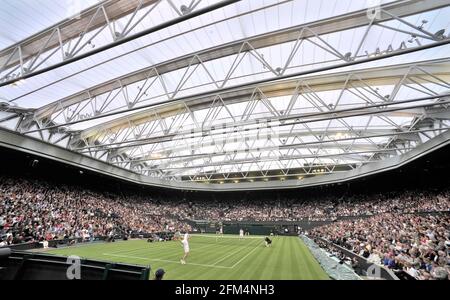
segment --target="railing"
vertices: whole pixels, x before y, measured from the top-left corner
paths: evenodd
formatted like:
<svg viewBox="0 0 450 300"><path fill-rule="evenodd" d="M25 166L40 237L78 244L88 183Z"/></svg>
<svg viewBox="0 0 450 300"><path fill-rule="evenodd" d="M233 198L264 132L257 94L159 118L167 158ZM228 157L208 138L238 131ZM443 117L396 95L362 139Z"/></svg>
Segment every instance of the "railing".
<svg viewBox="0 0 450 300"><path fill-rule="evenodd" d="M392 270L388 269L381 265L375 264L370 262L365 258L349 250L320 237L314 239L316 239L323 243L324 243L338 250L348 257L352 259L356 259L358 263L358 267L356 268L355 272L360 275L370 277L374 277L375 270L380 271L376 274L379 279L390 280L399 280Z"/></svg>
<svg viewBox="0 0 450 300"><path fill-rule="evenodd" d="M87 240L83 238L73 238L57 240L52 240L48 241L48 247L51 248L55 248L59 246L69 245L72 243L86 243L98 241L104 241L108 238L106 237L103 236L99 237L95 237L94 240ZM44 247L42 242L28 242L30 243L25 243L10 245L2 247L0 247L0 249L5 248L9 248L16 251L23 251L43 248Z"/></svg>
<svg viewBox="0 0 450 300"><path fill-rule="evenodd" d="M61 247L68 246L74 244L86 244L94 242L101 242L108 241L109 237L105 236L98 236L92 239L80 238L72 238L66 239L52 240L48 241L48 247L51 248ZM17 251L24 251L36 249L40 249L44 247L42 242L30 242L28 243L17 244L0 247L0 249L7 248ZM149 238L155 235L165 238L167 237L171 238L174 233L172 232L145 233L144 233L133 232L128 236L131 238ZM120 234L114 236L114 240L119 240L124 239L125 235Z"/></svg>
<svg viewBox="0 0 450 300"><path fill-rule="evenodd" d="M361 280L362 278L353 270L351 266L341 262L338 258L333 256L318 245L311 239L304 235L299 236L322 267L325 272L334 280Z"/></svg>

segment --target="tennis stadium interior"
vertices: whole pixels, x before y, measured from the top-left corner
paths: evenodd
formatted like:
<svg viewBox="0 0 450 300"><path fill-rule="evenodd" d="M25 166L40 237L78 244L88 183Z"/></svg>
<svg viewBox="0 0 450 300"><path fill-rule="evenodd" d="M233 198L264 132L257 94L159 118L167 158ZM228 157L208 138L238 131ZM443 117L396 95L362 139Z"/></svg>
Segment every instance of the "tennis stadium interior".
<svg viewBox="0 0 450 300"><path fill-rule="evenodd" d="M226 280L450 280L450 20L450 0L38 0L28 1L2 0L0 14L0 279L121 279ZM72 271L78 256L81 272Z"/></svg>

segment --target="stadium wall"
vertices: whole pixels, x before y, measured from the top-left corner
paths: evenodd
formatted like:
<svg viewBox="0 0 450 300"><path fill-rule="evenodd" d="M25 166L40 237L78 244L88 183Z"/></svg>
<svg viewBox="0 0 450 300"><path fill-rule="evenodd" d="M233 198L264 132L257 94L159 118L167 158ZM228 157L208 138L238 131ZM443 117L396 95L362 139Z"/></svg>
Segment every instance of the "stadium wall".
<svg viewBox="0 0 450 300"><path fill-rule="evenodd" d="M6 258L0 259L0 280L70 280L74 279L93 280L148 280L150 275L150 268L148 267L115 263L110 263L93 260L82 259L76 262L80 267L80 272L78 275L70 273L70 268L75 263L72 258L13 250L11 254ZM70 277L70 275L76 276L78 277Z"/></svg>
<svg viewBox="0 0 450 300"><path fill-rule="evenodd" d="M280 222L254 222L250 221L232 222L223 222L224 230L224 234L238 234L240 229L242 229L252 235L267 235L271 234L280 235L287 235L296 236L300 230L305 231L310 230L316 227L326 225L332 223L331 221L315 221L301 220L303 221L287 222L288 221Z"/></svg>
<svg viewBox="0 0 450 300"><path fill-rule="evenodd" d="M189 223L201 233L215 233L220 225L223 225L223 234L232 234L237 235L242 228L247 233L251 235L268 235L273 234L278 235L297 236L299 231L307 231L319 226L327 225L333 222L329 221L310 221L306 220L292 221L264 222L250 221L225 221L221 222L207 221L198 221L184 220Z"/></svg>

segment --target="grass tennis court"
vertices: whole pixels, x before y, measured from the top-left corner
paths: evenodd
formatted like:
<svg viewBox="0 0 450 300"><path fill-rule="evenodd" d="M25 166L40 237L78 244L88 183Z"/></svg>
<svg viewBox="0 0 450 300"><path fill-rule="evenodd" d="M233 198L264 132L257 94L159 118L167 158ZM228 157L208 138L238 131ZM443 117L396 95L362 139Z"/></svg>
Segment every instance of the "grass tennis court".
<svg viewBox="0 0 450 300"><path fill-rule="evenodd" d="M180 265L180 259L183 253L183 249L179 241L152 243L142 240L123 241L112 243L98 243L45 251L51 254L67 256L74 255L84 258L141 265L150 265L153 272L159 268L165 269L166 275L164 279L169 280L316 280L328 279L327 275L312 255L309 250L298 237L274 237L272 248L266 248L262 237L246 237L243 241L234 236L226 236L218 238L206 235L194 235L190 240L191 255L187 260L187 265Z"/></svg>

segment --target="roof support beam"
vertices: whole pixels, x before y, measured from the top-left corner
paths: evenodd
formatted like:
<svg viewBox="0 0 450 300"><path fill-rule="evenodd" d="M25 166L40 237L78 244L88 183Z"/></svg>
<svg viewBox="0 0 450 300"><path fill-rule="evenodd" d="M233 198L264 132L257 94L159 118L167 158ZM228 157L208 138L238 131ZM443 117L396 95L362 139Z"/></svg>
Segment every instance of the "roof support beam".
<svg viewBox="0 0 450 300"><path fill-rule="evenodd" d="M127 86L137 82L146 80L151 72L156 72L161 75L185 68L237 54L253 53L260 58L256 50L274 45L319 37L325 34L342 31L363 26L370 26L374 25L367 16L367 9L356 12L287 29L265 34L248 39L235 42L194 53L152 66L127 75L98 85L82 92L57 101L40 109L36 113L37 118L48 118L57 111L106 93L118 88L118 81L121 86ZM381 7L382 13L377 23L393 20L394 16L399 18L444 7L450 5L446 0L417 0L407 1L401 0L393 3L386 4ZM367 57L356 53L355 57L339 56L338 62L347 63L362 60ZM286 76L285 71L274 73L274 78ZM443 37L428 37L438 44ZM389 56L390 50L385 53L381 53L377 56ZM179 90L178 88L169 98L173 99ZM222 89L226 82L219 82ZM180 85L184 84L180 81Z"/></svg>
<svg viewBox="0 0 450 300"><path fill-rule="evenodd" d="M398 150L404 150L406 149L398 149L395 148L391 149L371 149L363 151L350 151L345 153L329 154L307 155L284 155L279 157L267 156L252 158L230 160L221 162L213 162L205 164L199 164L191 163L182 165L184 166L175 167L171 167L171 165L179 165L184 163L184 161L171 161L162 165L155 164L150 166L147 170L153 170L158 169L162 171L181 170L186 170L210 167L226 166L238 164L251 164L264 162L279 161L301 160L308 159L335 158L340 158L344 160L350 160L354 163L361 163L366 162L369 156L375 153L392 154L396 154ZM360 147L356 146L353 150L363 150L368 147ZM125 161L117 163L118 164L125 163ZM405 150L411 150L411 147ZM194 161L191 158L189 162Z"/></svg>
<svg viewBox="0 0 450 300"><path fill-rule="evenodd" d="M395 169L400 167L435 150L443 147L449 144L450 140L450 132L445 132L433 139L404 154L381 161L375 161L365 165L360 168L338 173L331 174L326 176L316 176L299 180L249 182L236 184L232 183L224 184L204 184L200 182L184 182L163 180L141 175L135 172L114 166L96 159L85 156L39 140L24 136L12 131L5 130L0 128L0 145L9 148L40 156L102 174L130 182L149 186L153 186L183 190L194 190L215 192L256 190L285 189L306 187L346 182L359 178Z"/></svg>
<svg viewBox="0 0 450 300"><path fill-rule="evenodd" d="M162 29L182 22L195 17L237 2L241 0L225 0L207 7L199 9L196 4L190 7L178 17L134 34L131 29L135 28L136 24L132 25L128 24L122 32L114 31L112 22L130 14L132 19L136 17L135 11L150 7L150 9L144 16L148 15L159 3L170 0L111 0L105 1L82 12L79 18L69 19L0 52L0 87L12 84L18 81L30 78L80 60L147 35ZM108 43L84 52L80 50L92 44L92 40L103 30L109 30L112 38ZM58 62L50 66L39 68L45 61L54 56L59 57ZM88 36L94 32L93 37L83 38ZM145 18L141 18L135 22L140 22ZM77 47L71 48L73 42ZM175 6L173 10L179 11ZM36 65L37 60L42 61ZM60 58L57 53L62 53ZM100 42L105 42L101 38Z"/></svg>
<svg viewBox="0 0 450 300"><path fill-rule="evenodd" d="M439 133L443 128L437 128L435 129L421 129L402 132L383 134L362 135L354 137L342 138L335 138L327 137L330 139L324 140L284 145L259 147L252 149L244 149L226 152L194 153L196 154L188 155L170 156L170 152L167 156L161 156L155 157L150 154L146 157L130 159L135 162L142 162L166 160L179 159L188 159L190 160L194 158L222 156L228 153L237 154L244 154L250 152L257 152L277 150L295 149L308 147L318 147L325 144L335 144L341 142L349 142L350 146L356 141L377 138L401 137L404 136L411 139L411 135L422 133ZM340 144L345 148L346 144Z"/></svg>
<svg viewBox="0 0 450 300"><path fill-rule="evenodd" d="M162 144L168 142L173 142L181 139L193 139L193 136L188 136L176 138L173 136L160 136L160 137L145 139L140 139L114 143L92 145L80 148L72 148L72 150L81 152L92 151L100 151L109 150L109 151L121 149L122 150L133 147L156 144ZM287 138L295 136L298 137L315 135L316 136L328 135L331 136L346 136L350 133L341 129L331 129L327 130L315 129L311 131L308 131L304 129L302 131L296 130L288 130L284 132L277 133L276 138ZM239 139L245 139L254 140L259 138L258 133L248 134L247 132L242 135L228 135L222 139L223 133L217 133L217 138L214 138L214 143L221 144L225 144L232 141L237 137ZM377 134L395 134L399 132L392 129L368 129L363 132L368 135ZM208 142L200 143L195 142L198 147L203 147L208 145ZM215 136L211 133L208 133L208 137ZM358 131L358 127L354 130Z"/></svg>
<svg viewBox="0 0 450 300"><path fill-rule="evenodd" d="M227 134L225 140L234 138L232 133L238 129L240 131L246 128L243 136L238 136L238 138L251 137L251 132L260 131L261 128L277 128L278 132L274 136L282 137L284 132L279 130L284 127L287 130L291 129L290 133L285 136L295 135L298 130L292 131L292 126L317 122L349 118L359 116L397 116L413 118L423 116L434 117L438 119L443 119L448 115L446 105L450 100L446 100L450 94L437 97L426 97L401 101L389 102L380 102L372 105L368 105L326 112L303 114L270 118L265 118L262 120L245 121L202 128L198 130L176 130L172 133L167 132L161 135L155 135L151 137L136 137L120 141L116 139L111 143L91 144L78 148L74 148L74 150L81 151L98 151L102 151L106 149L123 149L146 145L187 140L200 137L208 137L220 140L223 135ZM441 102L431 102L427 104L414 104L433 99L441 99ZM309 136L314 135L315 132L309 130ZM257 127L244 127L254 125ZM405 104L413 104L406 107ZM334 132L331 128L328 132Z"/></svg>
<svg viewBox="0 0 450 300"><path fill-rule="evenodd" d="M194 111L211 108L211 105L225 107L232 104L249 101L255 91L261 91L267 97L291 96L303 92L309 92L300 88L306 84L316 93L346 88L354 88L368 86L378 86L396 84L403 78L410 77L421 83L436 82L446 85L450 90L450 59L424 61L419 64L405 64L401 65L368 69L357 71L351 73L345 72L307 77L303 79L294 79L282 81L270 82L266 84L245 86L221 92L213 92L198 96L184 97L173 103L165 104L107 122L83 131L80 137L86 139L108 130L118 130L131 124L138 125L156 120L158 115L167 118L184 113L188 106L190 114ZM247 120L234 120L228 125L239 124ZM201 126L206 130L211 126ZM254 119L247 122L255 123ZM222 101L214 101L218 98ZM286 116L278 116L282 118Z"/></svg>

